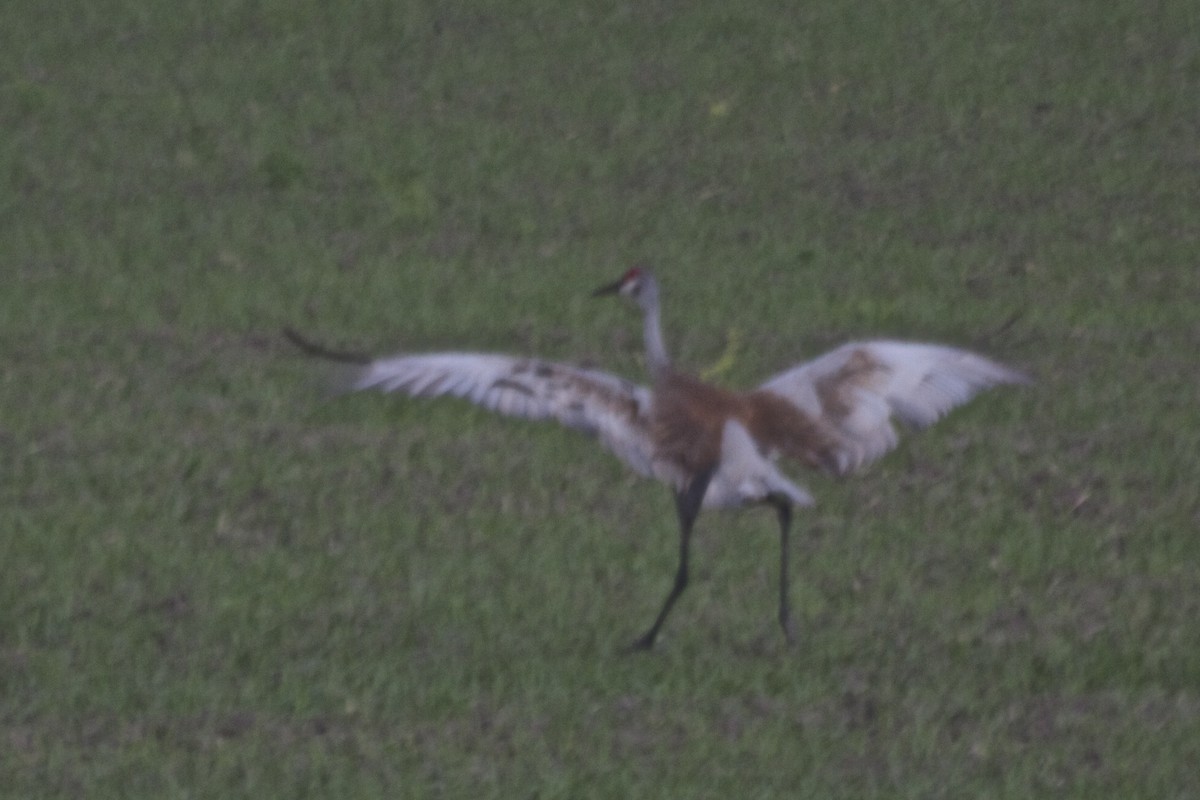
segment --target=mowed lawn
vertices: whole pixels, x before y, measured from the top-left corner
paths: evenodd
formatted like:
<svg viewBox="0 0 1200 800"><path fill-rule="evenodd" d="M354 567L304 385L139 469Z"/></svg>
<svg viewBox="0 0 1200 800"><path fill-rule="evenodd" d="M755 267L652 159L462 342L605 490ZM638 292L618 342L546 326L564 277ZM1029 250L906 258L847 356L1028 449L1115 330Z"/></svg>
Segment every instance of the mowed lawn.
<svg viewBox="0 0 1200 800"><path fill-rule="evenodd" d="M1200 17L1194 2L850 2L793 4L263 0L42 2L7 0L0 20L0 797L1188 798L1200 795ZM377 352L472 348L586 362L644 381L639 319L631 309L587 295L637 261L653 265L663 285L668 346L680 363L741 387L852 338L883 336L964 345L1031 372L1036 385L989 392L850 480L794 471L819 502L798 515L792 556L798 645L787 648L774 622L778 538L768 509L700 517L691 582L652 654L621 654L657 611L675 568L677 536L669 491L633 477L592 442L555 426L495 418L464 403L369 395L323 400L320 370L279 336L287 324L340 347Z"/></svg>

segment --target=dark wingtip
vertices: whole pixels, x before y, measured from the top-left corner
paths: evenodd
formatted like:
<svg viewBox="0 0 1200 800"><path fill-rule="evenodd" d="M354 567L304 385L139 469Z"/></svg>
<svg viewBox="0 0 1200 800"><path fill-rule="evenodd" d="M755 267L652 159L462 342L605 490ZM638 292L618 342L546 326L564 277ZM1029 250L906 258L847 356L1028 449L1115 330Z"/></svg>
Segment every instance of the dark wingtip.
<svg viewBox="0 0 1200 800"><path fill-rule="evenodd" d="M344 363L362 365L368 364L373 360L369 355L359 352L335 350L308 339L291 327L285 326L281 331L283 336L299 349L308 355L328 360Z"/></svg>

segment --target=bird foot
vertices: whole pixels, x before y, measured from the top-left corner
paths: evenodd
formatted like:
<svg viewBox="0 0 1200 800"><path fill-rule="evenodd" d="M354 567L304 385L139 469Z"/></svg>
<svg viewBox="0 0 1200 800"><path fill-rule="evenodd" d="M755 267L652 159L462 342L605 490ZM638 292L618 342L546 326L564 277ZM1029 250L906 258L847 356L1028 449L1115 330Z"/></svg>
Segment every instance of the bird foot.
<svg viewBox="0 0 1200 800"><path fill-rule="evenodd" d="M624 649L622 652L627 655L637 653L647 652L653 649L656 636L650 633L647 633L636 640Z"/></svg>

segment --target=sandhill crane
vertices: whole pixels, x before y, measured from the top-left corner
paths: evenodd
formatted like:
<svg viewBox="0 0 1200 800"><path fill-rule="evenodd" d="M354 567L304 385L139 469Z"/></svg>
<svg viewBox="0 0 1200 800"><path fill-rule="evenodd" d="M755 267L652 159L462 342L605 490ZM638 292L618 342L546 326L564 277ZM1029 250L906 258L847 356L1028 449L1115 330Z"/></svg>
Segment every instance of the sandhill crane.
<svg viewBox="0 0 1200 800"><path fill-rule="evenodd" d="M652 389L598 370L526 357L460 352L403 355L374 359L333 352L287 329L286 336L308 353L354 363L339 384L343 391L375 389L418 397L457 396L499 413L529 419L550 419L593 436L635 472L664 481L673 489L680 533L678 565L672 586L653 624L630 647L635 650L651 649L667 616L688 583L690 539L700 509L771 505L777 514L780 536L778 621L788 642L793 640L789 601L789 534L793 507L813 505L813 497L774 465L780 456L841 476L873 462L898 443L892 416L913 427L925 427L987 387L1028 382L1024 374L973 353L947 346L883 340L850 343L777 374L753 390L739 393L714 386L672 368L661 331L658 283L648 270L635 266L615 282L593 291L594 296L619 295L634 301L642 310L646 354Z"/></svg>

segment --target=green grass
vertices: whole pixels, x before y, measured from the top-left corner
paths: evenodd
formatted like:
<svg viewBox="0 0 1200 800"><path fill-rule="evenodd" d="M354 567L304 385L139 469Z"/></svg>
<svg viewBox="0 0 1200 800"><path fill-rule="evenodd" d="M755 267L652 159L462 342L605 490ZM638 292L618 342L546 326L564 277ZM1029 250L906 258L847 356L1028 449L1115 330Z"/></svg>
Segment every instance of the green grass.
<svg viewBox="0 0 1200 800"><path fill-rule="evenodd" d="M50 4L11 0L0 11L0 358L0 795L8 797L1192 797L1200 793L1200 503L1197 499L1200 195L1195 99L1200 95L1200 13L1189 3L940 2L920 8L868 0L793 8L664 3L122 2ZM768 511L701 517L693 578L655 653L631 659L617 652L650 621L672 576L676 531L668 492L632 478L592 443L556 428L497 419L464 405L366 396L321 403L309 364L277 335L283 324L369 351L466 347L594 361L628 376L641 375L636 317L586 294L639 259L654 264L664 285L669 347L698 369L741 341L725 382L743 386L850 337L883 335L969 345L1032 371L1036 387L988 394L849 482L804 475L820 506L798 517L794 594L802 644L786 649L773 623L776 540Z"/></svg>

